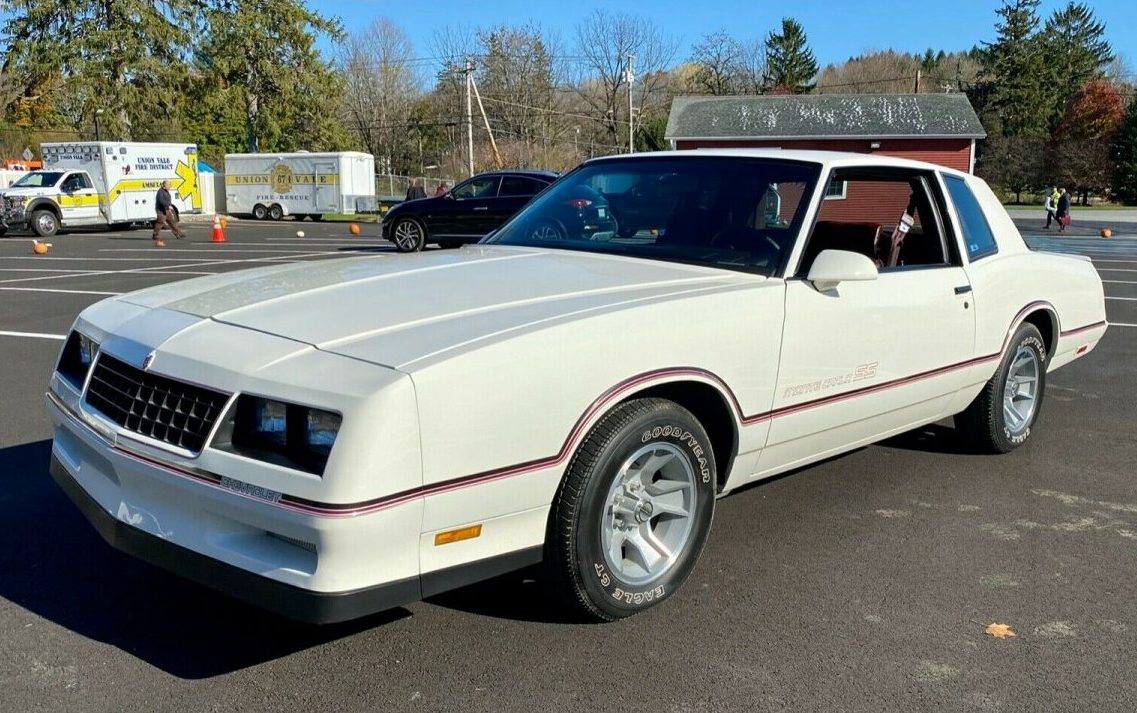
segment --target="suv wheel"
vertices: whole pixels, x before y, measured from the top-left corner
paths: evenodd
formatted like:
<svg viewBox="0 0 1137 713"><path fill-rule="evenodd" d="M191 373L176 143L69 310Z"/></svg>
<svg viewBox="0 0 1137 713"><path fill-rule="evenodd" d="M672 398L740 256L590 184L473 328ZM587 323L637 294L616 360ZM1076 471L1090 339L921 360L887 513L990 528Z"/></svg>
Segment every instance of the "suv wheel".
<svg viewBox="0 0 1137 713"><path fill-rule="evenodd" d="M414 252L421 251L425 244L426 234L421 224L413 218L401 218L391 228L392 241L400 252Z"/></svg>

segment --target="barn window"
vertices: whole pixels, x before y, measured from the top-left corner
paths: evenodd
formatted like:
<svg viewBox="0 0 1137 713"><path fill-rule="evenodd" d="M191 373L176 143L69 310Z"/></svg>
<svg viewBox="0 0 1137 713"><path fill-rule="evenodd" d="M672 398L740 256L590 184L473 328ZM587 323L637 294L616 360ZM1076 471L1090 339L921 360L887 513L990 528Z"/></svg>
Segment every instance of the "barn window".
<svg viewBox="0 0 1137 713"><path fill-rule="evenodd" d="M824 200L844 200L847 196L847 182L843 180L833 180L827 185L824 196Z"/></svg>

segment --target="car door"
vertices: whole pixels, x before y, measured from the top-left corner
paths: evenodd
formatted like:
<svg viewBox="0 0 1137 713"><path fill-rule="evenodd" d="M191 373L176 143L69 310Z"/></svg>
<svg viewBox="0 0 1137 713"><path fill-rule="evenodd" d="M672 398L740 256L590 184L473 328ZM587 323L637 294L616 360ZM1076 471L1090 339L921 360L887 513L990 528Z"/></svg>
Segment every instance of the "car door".
<svg viewBox="0 0 1137 713"><path fill-rule="evenodd" d="M427 219L428 229L432 237L447 237L471 240L480 238L490 230L490 213L493 202L496 198L501 178L499 174L483 174L469 179L459 184L444 197L431 206Z"/></svg>
<svg viewBox="0 0 1137 713"><path fill-rule="evenodd" d="M943 417L957 391L965 386L967 367L974 356L975 322L969 283L959 255L958 245L944 216L946 206L934 175L920 171L849 170L831 175L829 183L842 182L841 190L827 190L794 272L786 284L783 342L769 438L760 460L760 469L789 467ZM857 251L879 262L877 279L842 282L832 289L820 289L806 278L813 260L825 249Z"/></svg>
<svg viewBox="0 0 1137 713"><path fill-rule="evenodd" d="M491 208L489 218L490 230L497 229L529 202L538 193L549 184L531 177L516 175L505 175L502 179L498 195Z"/></svg>
<svg viewBox="0 0 1137 713"><path fill-rule="evenodd" d="M100 209L99 197L90 178L84 171L68 173L60 184L60 195L59 199L63 224L69 224L91 222L98 218Z"/></svg>

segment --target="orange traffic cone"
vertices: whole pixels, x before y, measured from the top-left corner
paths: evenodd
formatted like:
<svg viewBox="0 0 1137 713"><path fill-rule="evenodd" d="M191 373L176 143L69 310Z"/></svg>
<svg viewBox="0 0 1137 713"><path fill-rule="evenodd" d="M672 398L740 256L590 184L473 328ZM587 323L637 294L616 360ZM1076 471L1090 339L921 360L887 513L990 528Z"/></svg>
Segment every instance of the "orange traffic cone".
<svg viewBox="0 0 1137 713"><path fill-rule="evenodd" d="M215 215L212 231L211 243L222 243L226 241L220 221L220 216Z"/></svg>

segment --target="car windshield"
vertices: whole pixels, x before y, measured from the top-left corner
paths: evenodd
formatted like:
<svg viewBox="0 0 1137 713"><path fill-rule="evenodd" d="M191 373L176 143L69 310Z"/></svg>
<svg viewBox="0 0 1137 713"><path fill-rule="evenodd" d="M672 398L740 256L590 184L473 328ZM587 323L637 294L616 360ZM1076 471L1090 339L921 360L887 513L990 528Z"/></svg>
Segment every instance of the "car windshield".
<svg viewBox="0 0 1137 713"><path fill-rule="evenodd" d="M55 185L59 181L63 174L62 172L32 172L26 174L13 183L11 187L50 187Z"/></svg>
<svg viewBox="0 0 1137 713"><path fill-rule="evenodd" d="M792 247L819 172L819 165L792 161L738 157L662 156L609 159L586 164L557 182L484 242L505 245L533 246L607 253L699 264L770 274L777 271Z"/></svg>

